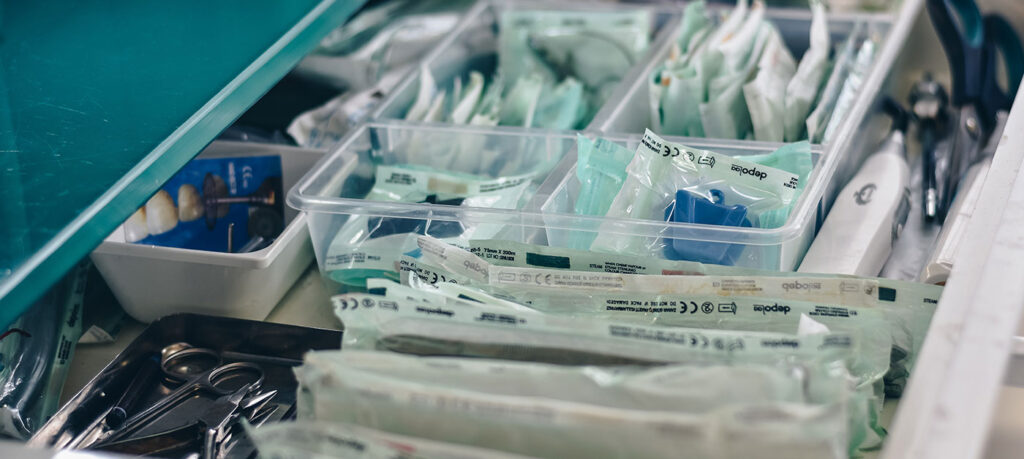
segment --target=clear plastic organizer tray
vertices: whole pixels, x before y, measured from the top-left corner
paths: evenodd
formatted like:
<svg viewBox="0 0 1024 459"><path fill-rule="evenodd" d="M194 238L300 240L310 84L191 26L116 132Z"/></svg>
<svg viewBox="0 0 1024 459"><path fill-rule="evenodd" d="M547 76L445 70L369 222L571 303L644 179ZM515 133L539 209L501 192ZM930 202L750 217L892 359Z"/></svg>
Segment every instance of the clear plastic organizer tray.
<svg viewBox="0 0 1024 459"><path fill-rule="evenodd" d="M632 81L617 105L603 112L594 121L594 127L606 132L641 133L652 126L648 84L654 73L667 59L682 25L677 24L671 28L671 39L660 42L660 48L653 50L647 61L642 63L639 77ZM850 13L828 13L828 27L832 49L836 50L851 37L855 43L861 43L870 34L875 35L884 42L892 22L891 16L884 14ZM767 8L764 16L777 27L787 47L798 62L808 49L812 19L811 12L806 9L789 9ZM708 7L713 21L729 10L732 6L719 4ZM823 87L833 83L839 76L829 72L829 79ZM833 51L833 59L841 57Z"/></svg>
<svg viewBox="0 0 1024 459"><path fill-rule="evenodd" d="M586 129L611 134L632 134L644 132L651 124L647 81L655 69L663 63L678 35L684 4L658 6L567 1L554 4L550 2L481 0L471 9L448 37L423 59L421 65L430 69L438 83L449 85L456 76L466 77L470 70L479 70L489 76L497 66L498 23L501 12L510 9L545 9L555 11L599 11L648 10L652 12L654 34L646 56L629 71L594 116ZM855 34L859 42L870 34L881 44L874 63L855 102L822 150L825 159L821 173L829 178L820 203L823 211L829 209L842 184L852 176L866 154L884 137L889 122L883 117L868 116L877 112L890 85L894 66L909 34L909 28L894 29L896 13L873 13L829 12L829 27L833 48ZM778 28L794 57L799 60L809 46L811 15L809 9L767 8L766 15ZM401 120L416 98L421 72L417 67L408 75L372 115L375 120ZM709 14L716 18L731 10L732 5L710 3ZM444 123L423 123L437 126Z"/></svg>
<svg viewBox="0 0 1024 459"><path fill-rule="evenodd" d="M499 38L500 13L510 10L582 11L650 11L652 33L648 48L643 57L637 61L618 83L595 115L594 120L608 118L603 112L612 108L630 88L630 82L641 76L642 66L656 50L664 49L678 27L681 10L673 6L656 6L633 4L616 4L604 2L573 1L565 2L481 0L470 9L449 36L422 60L419 67L410 72L373 114L371 118L381 120L402 120L416 99L423 67L428 68L439 86L450 88L455 78L460 76L465 81L471 71L480 71L488 82L498 68L497 54Z"/></svg>
<svg viewBox="0 0 1024 459"><path fill-rule="evenodd" d="M416 233L451 239L510 237L515 240L531 240L527 235L544 229L540 213L524 213L550 174L575 147L575 133L535 129L460 127L436 127L393 121L364 124L348 135L331 153L288 192L288 204L306 213L317 261L324 276L344 284L361 286L367 276L395 275L400 255L416 249ZM453 196L466 195L468 190L475 197L456 200ZM365 199L373 191L376 200Z"/></svg>
<svg viewBox="0 0 1024 459"><path fill-rule="evenodd" d="M893 25L896 20L894 14L880 13L830 13L828 25L833 49L852 36L856 42L861 42L870 35L878 41L880 46L872 67L855 102L835 131L830 141L822 148L823 156L828 159L822 166L823 175L830 176L828 187L822 195L824 209L828 209L839 189L853 174L866 153L882 139L888 127L888 120L879 120L867 115L877 112L890 84L896 59L905 44L908 30L902 28L895 37ZM679 32L679 26L672 27L671 39L663 41L660 48L654 51L628 89L622 92L618 104L599 113L590 126L604 133L642 133L648 128L652 128L648 83L653 73L666 59ZM808 48L812 13L807 9L791 9L767 8L766 17L776 25L790 51L798 61ZM709 8L714 18L732 5L716 5ZM837 76L832 74L825 85L843 83L834 81ZM835 51L832 58L839 58Z"/></svg>
<svg viewBox="0 0 1024 459"><path fill-rule="evenodd" d="M531 129L426 126L394 121L370 123L357 129L289 191L287 203L307 213L316 259L325 277L350 286L360 286L359 280L368 275L395 275L400 255L415 250L416 233L430 235L455 242L473 239L497 239L536 244L567 247L570 235L601 231L625 237L660 237L665 235L694 242L721 242L746 245L738 264L762 268L791 269L813 237L817 205L827 181L815 171L784 228L772 229L734 228L640 220L613 219L573 215L572 206L579 192L575 175L566 173L564 157L575 157L576 134L571 132ZM435 167L444 164L436 153L471 144L478 159L472 167L456 166L457 171L495 176L492 171L502 170L502 177L532 172L532 182L514 205L498 208L479 206L363 200L378 179L391 179L393 173L380 174L380 167L410 160L409 149L426 148L432 153L414 158L414 163ZM768 153L781 145L753 142L731 144L712 140L685 139L691 146L737 156ZM635 149L641 136L604 136L608 139ZM386 240L396 230L407 231L403 237ZM813 152L815 163L820 162L820 152ZM369 235L386 227L384 234Z"/></svg>

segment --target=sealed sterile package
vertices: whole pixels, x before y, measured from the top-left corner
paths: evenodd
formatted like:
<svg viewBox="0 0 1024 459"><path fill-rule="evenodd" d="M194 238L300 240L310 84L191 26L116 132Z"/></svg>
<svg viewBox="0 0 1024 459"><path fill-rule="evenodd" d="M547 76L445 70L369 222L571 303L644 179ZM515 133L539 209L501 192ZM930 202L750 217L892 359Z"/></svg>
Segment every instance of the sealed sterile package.
<svg viewBox="0 0 1024 459"><path fill-rule="evenodd" d="M796 71L796 62L783 41L780 32L775 28L770 26L763 54L758 61L756 75L753 80L743 85L743 93L752 123L755 140L762 141L783 142L785 138L784 114L786 110L786 88Z"/></svg>
<svg viewBox="0 0 1024 459"><path fill-rule="evenodd" d="M763 296L789 300L813 301L847 305L873 307L879 304L879 279L840 277L736 276L721 275L687 276L666 276L580 271L542 268L527 268L493 265L469 251L429 237L420 237L418 241L422 260L479 284L504 289L549 291L558 290L565 292L626 292L672 294L701 294L725 297L740 296Z"/></svg>
<svg viewBox="0 0 1024 459"><path fill-rule="evenodd" d="M893 335L886 317L880 310L868 308L855 308L800 301L785 301L772 298L744 297L722 297L715 295L686 295L626 293L564 294L549 292L542 294L525 290L516 292L516 298L531 307L542 312L673 327L771 332L793 334L804 333L805 320L810 319L827 326L829 330L859 335L861 346L851 364L858 369L857 373L868 377L862 383L870 386L877 385L877 395L882 395L881 383L892 365L901 370L910 342L905 330L899 330L899 337ZM902 354L903 360L890 362L892 354ZM895 341L898 337L900 346L894 350Z"/></svg>
<svg viewBox="0 0 1024 459"><path fill-rule="evenodd" d="M480 303L503 307L514 310L531 312L535 311L528 306L495 297L484 292L454 283L426 284L426 283L414 285L411 283L404 285L386 279L376 278L367 280L367 291L372 294L381 295L386 298L419 302L435 305L445 305L452 304L468 306L473 306ZM432 285L430 289L420 288L421 285Z"/></svg>
<svg viewBox="0 0 1024 459"><path fill-rule="evenodd" d="M718 31L725 30L728 24L737 23L735 19L741 19L747 8L747 0L740 0L729 20L712 35L711 22L708 18L704 1L691 2L684 12L683 23L680 34L667 62L653 73L652 79L648 81L653 125L656 132L677 135L701 137L705 135L699 109L701 103L706 102L708 81L715 71L701 56L707 44L709 35L716 39L719 35Z"/></svg>
<svg viewBox="0 0 1024 459"><path fill-rule="evenodd" d="M347 133L369 117L370 113L382 102L384 98L400 81L405 72L390 72L383 75L373 87L357 92L346 92L332 99L321 106L300 114L288 125L287 132L298 145L309 148L329 148L342 139Z"/></svg>
<svg viewBox="0 0 1024 459"><path fill-rule="evenodd" d="M787 86L785 102L785 140L790 142L808 138L804 133L807 117L823 83L826 79L826 74L831 46L825 7L820 0L812 0L811 4L812 16L810 39L810 47L801 60L795 74Z"/></svg>
<svg viewBox="0 0 1024 459"><path fill-rule="evenodd" d="M625 218L768 228L780 225L801 193L812 166L809 144L805 142L789 145L774 153L755 160L789 166L794 169L788 171L708 151L695 149L663 140L648 129L627 169L627 177L605 216L611 218ZM665 256L670 258L700 261L734 261L739 256L731 244L720 244L705 248L679 247L669 233L655 238L621 235L600 231L590 249L594 251Z"/></svg>
<svg viewBox="0 0 1024 459"><path fill-rule="evenodd" d="M257 428L247 428L246 433L256 446L261 458L272 459L332 459L341 458L364 459L393 459L397 458L414 459L526 459L522 456L487 449L405 436L345 423L303 420L270 423Z"/></svg>
<svg viewBox="0 0 1024 459"><path fill-rule="evenodd" d="M580 182L581 189L574 209L576 214L602 216L606 214L627 176L626 170L635 153L620 145L602 138L591 140L583 135L577 134L577 157L576 174ZM588 248L594 236L590 236L585 246L579 248Z"/></svg>
<svg viewBox="0 0 1024 459"><path fill-rule="evenodd" d="M463 11L472 5L472 0L390 0L375 3L361 10L343 25L331 31L308 56L298 63L294 72L301 78L326 84L345 91L359 91L372 87L385 73L405 70L439 42L457 23Z"/></svg>
<svg viewBox="0 0 1024 459"><path fill-rule="evenodd" d="M423 259L409 262L410 270L426 283L449 282L488 288L488 292L510 301L574 294L588 302L599 296L632 295L663 296L675 302L681 294L690 302L696 294L708 297L696 304L736 299L748 301L754 296L795 305L806 302L802 312L815 316L826 317L839 314L879 311L885 316L884 328L888 330L892 341L892 364L885 380L886 395L899 397L920 350L942 291L941 286L888 279L769 271L615 254L590 253L561 248L529 245L506 241L470 241L470 252L422 237ZM694 283L693 276L706 276L702 286ZM684 303L692 313L697 308L690 303ZM632 280L644 278L641 284L631 284ZM590 272L606 276L587 276ZM811 314L812 309L825 311Z"/></svg>
<svg viewBox="0 0 1024 459"><path fill-rule="evenodd" d="M336 314L345 326L344 349L385 350L409 354L479 357L575 365L657 365L674 362L711 363L771 363L783 360L849 359L856 348L855 337L842 333L814 334L800 336L770 333L644 326L633 323L544 314L540 312L511 310L503 306L453 304L437 305L370 294L342 294L332 298Z"/></svg>
<svg viewBox="0 0 1024 459"><path fill-rule="evenodd" d="M874 62L878 48L877 38L869 33L869 38L861 44L851 69L836 102L835 108L822 136L823 142L827 142L832 139L845 116L851 110Z"/></svg>
<svg viewBox="0 0 1024 459"><path fill-rule="evenodd" d="M712 40L701 57L705 62L714 62L709 66L718 70L707 82L707 98L699 107L704 132L707 137L738 139L745 139L751 131L751 115L744 99L743 85L749 80L760 60L766 45L770 42L770 36L775 26L764 21L764 6L762 2L756 1L740 27L735 33L722 35L719 41Z"/></svg>
<svg viewBox="0 0 1024 459"><path fill-rule="evenodd" d="M679 414L708 414L725 407L801 404L823 406L848 403L850 399L846 381L848 374L840 360L811 365L788 362L774 364L696 365L677 364L650 368L638 367L614 367L570 366L478 359L406 356L390 353L354 351L309 353L300 370L320 384L320 391L310 390L306 394L315 401L318 393L329 392L332 378L346 378L350 370L450 389L486 393L497 398L533 398L584 404L610 408L656 412L669 411ZM851 429L862 429L862 425L850 425Z"/></svg>
<svg viewBox="0 0 1024 459"><path fill-rule="evenodd" d="M85 292L90 263L82 261L52 288L47 291L0 336L0 438L27 440L59 409L62 388L69 372L76 344L82 335L82 297Z"/></svg>
<svg viewBox="0 0 1024 459"><path fill-rule="evenodd" d="M824 404L788 403L764 403L725 405L704 413L691 413L611 407L579 401L506 393L472 385L452 386L364 369L354 365L334 362L342 374L309 364L297 369L297 379L315 403L302 405L312 409L298 414L305 419L347 422L405 435L413 435L446 442L485 446L519 454L544 457L664 457L686 450L691 457L704 458L759 456L769 458L760 449L775 446L781 457L843 457L847 452L847 424L845 402L841 399Z"/></svg>
<svg viewBox="0 0 1024 459"><path fill-rule="evenodd" d="M347 294L334 296L335 312L346 328L342 346L346 350L385 350L413 355L474 357L570 365L661 365L667 363L721 364L841 361L847 362L853 378L850 383L857 391L857 399L851 402L851 411L857 411L857 447L871 447L878 444L882 431L876 426L882 399L875 392L874 383L860 383L880 379L889 366L884 359L874 368L852 364L861 347L860 337L846 333L821 333L802 335L726 330L647 326L628 321L613 321L574 315L554 315L487 304L456 304L438 305L368 294Z"/></svg>
<svg viewBox="0 0 1024 459"><path fill-rule="evenodd" d="M324 268L334 280L345 284L361 286L367 277L389 276L398 279L396 263L402 255L417 248L416 237L425 234L451 241L464 240L471 236L494 235L495 228L483 227L468 227L460 222L394 218L359 215L350 218L341 228L329 245ZM444 172L413 165L377 166L375 185L366 198L370 200L396 202L425 202L444 205L497 208L517 208L533 177L529 175L493 179L449 172Z"/></svg>
<svg viewBox="0 0 1024 459"><path fill-rule="evenodd" d="M701 17L707 14L702 2L692 2L685 13L677 46L672 48L665 63L656 69L648 82L652 127L658 134L787 142L809 139L804 133L805 122L827 77L831 47L824 7L817 1L812 3L813 14L810 47L798 66L775 25L766 18L764 4L760 1L739 0L733 10L718 24Z"/></svg>
<svg viewBox="0 0 1024 459"><path fill-rule="evenodd" d="M652 20L650 11L639 9L627 11L570 11L510 9L501 13L499 31L498 73L513 80L529 75L537 75L552 83L557 83L568 77L578 79L596 97L595 102L603 100L614 86L643 56L649 45Z"/></svg>
<svg viewBox="0 0 1024 459"><path fill-rule="evenodd" d="M655 367L628 367L566 366L539 363L441 357L421 357L379 352L346 350L309 352L305 357L306 371L330 372L343 379L347 368L389 375L411 381L435 383L442 386L492 393L497 396L540 397L618 408L698 414L712 411L723 405L773 402L823 404L838 402L845 399L848 374L841 361L810 365L782 362L775 364L699 365L678 364Z"/></svg>
<svg viewBox="0 0 1024 459"><path fill-rule="evenodd" d="M864 23L857 23L849 38L843 43L842 47L837 53L831 77L822 92L816 106L807 118L806 123L808 138L812 143L822 143L826 128L832 116L844 85L849 77L856 57L857 47L856 42L863 32Z"/></svg>

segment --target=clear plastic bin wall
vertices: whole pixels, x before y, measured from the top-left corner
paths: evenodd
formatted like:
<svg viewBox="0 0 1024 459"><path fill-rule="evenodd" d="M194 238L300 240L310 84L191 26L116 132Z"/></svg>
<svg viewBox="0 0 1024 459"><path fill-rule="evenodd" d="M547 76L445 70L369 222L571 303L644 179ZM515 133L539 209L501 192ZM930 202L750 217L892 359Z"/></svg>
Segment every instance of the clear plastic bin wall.
<svg viewBox="0 0 1024 459"><path fill-rule="evenodd" d="M465 82L471 71L479 71L489 80L499 66L497 57L500 13L510 9L525 10L578 11L626 11L645 10L651 13L651 42L645 54L622 79L597 113L593 119L608 118L601 114L617 105L634 80L640 77L643 65L656 50L662 49L678 28L680 8L669 6L655 6L632 4L617 4L602 2L577 2L499 1L481 0L470 10L448 38L440 43L436 49L425 57L421 64L429 69L439 87L450 88L455 78L460 76ZM375 120L401 120L412 105L418 93L421 71L418 67L407 76L373 114Z"/></svg>
<svg viewBox="0 0 1024 459"><path fill-rule="evenodd" d="M533 129L459 127L437 127L397 122L363 124L341 142L325 161L319 164L289 192L288 204L306 212L318 264L325 277L339 281L341 275L363 277L353 268L340 275L338 266L386 266L386 271L396 272L399 255L415 247L416 233L461 240L502 237L520 241L533 240L529 235L544 229L539 213L523 214L550 174L575 147L575 133ZM463 203L395 202L363 200L374 186L379 168L396 164L407 164L486 177L527 177L528 184L509 201L508 195L496 202L486 199ZM408 234L397 241L382 237L385 233ZM343 282L351 286L360 286L360 282ZM493 203L500 208L484 207Z"/></svg>
<svg viewBox="0 0 1024 459"><path fill-rule="evenodd" d="M657 240L665 237L686 242L735 244L744 246L736 265L777 269L793 269L812 239L824 182L815 179L821 151L812 153L816 166L810 182L784 227L772 229L740 228L640 220L629 220L575 215L573 207L580 186L571 169L575 162L576 133L535 129L440 127L394 122L365 124L352 134L290 191L287 203L308 213L308 222L319 267L326 277L359 287L358 282L346 282L336 268L357 258L378 256L384 251L395 262L402 251L398 243L361 251L360 245L371 239L359 233L364 228L379 228L383 218L391 228L403 228L460 242L476 239L494 239L575 248L575 240L600 233L617 237ZM502 164L502 176L533 172L535 178L513 208L493 208L423 203L370 201L363 199L374 184L377 169L382 165L411 160L417 164L438 166L438 152L469 145L482 158L472 166L452 166L463 172L494 176L495 166L480 168L480 164ZM687 139L692 146L738 156L769 153L781 145L752 142L740 145L697 139ZM640 135L608 138L635 149ZM459 236L431 234L432 229L445 229L458 228ZM429 146L430 155L408 155L409 150ZM396 263L390 263L391 272L397 272Z"/></svg>

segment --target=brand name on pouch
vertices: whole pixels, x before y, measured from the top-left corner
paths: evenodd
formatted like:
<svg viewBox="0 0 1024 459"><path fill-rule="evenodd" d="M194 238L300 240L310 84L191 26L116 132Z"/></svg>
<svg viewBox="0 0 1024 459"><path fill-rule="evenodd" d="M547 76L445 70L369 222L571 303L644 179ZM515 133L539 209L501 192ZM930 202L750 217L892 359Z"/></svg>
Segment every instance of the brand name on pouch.
<svg viewBox="0 0 1024 459"><path fill-rule="evenodd" d="M487 268L479 263L478 262L466 260L463 264L466 269L477 272L481 274L486 276L488 273Z"/></svg>
<svg viewBox="0 0 1024 459"><path fill-rule="evenodd" d="M789 282L787 283L783 283L782 286L788 293L791 290L821 290L821 283L815 282L801 283L803 282Z"/></svg>
<svg viewBox="0 0 1024 459"><path fill-rule="evenodd" d="M764 180L767 176L766 172L758 170L756 167L752 168L747 168L737 164L731 165L731 170L736 172L740 175L750 175L756 177L760 180Z"/></svg>
<svg viewBox="0 0 1024 459"><path fill-rule="evenodd" d="M788 306L776 304L769 305L754 305L754 312L762 312L763 315L767 315L768 312L782 312L785 316L792 309Z"/></svg>

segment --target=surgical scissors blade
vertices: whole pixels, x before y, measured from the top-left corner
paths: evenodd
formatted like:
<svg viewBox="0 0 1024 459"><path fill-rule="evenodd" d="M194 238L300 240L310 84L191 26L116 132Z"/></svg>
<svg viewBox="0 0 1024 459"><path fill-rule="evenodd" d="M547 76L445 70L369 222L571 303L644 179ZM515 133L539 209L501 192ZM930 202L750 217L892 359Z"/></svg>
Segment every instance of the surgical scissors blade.
<svg viewBox="0 0 1024 459"><path fill-rule="evenodd" d="M256 364L245 362L222 364L220 355L211 349L189 348L166 354L161 361L161 369L164 375L173 382L184 382L178 388L145 410L129 418L121 428L110 430L99 436L95 444L101 444L119 440L155 419L176 405L198 393L212 394L221 397L220 401L227 397L238 400L234 402L234 409L244 396L259 388L263 379L263 370Z"/></svg>

